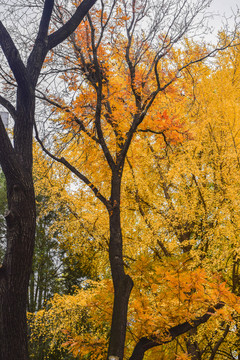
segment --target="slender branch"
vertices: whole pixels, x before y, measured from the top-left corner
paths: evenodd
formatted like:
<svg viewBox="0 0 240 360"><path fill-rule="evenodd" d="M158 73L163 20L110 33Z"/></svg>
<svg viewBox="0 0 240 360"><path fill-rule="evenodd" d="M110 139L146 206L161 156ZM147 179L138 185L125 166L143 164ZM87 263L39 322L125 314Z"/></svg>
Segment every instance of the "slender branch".
<svg viewBox="0 0 240 360"><path fill-rule="evenodd" d="M89 181L89 179L81 173L64 158L65 157L58 158L54 156L49 154L53 159L61 163L67 167L73 173L87 185L88 185L95 195L105 206L109 211L111 207L111 206L110 202L104 197L93 183Z"/></svg>
<svg viewBox="0 0 240 360"><path fill-rule="evenodd" d="M102 11L101 12L101 32L97 43L96 48L98 48L100 44L103 37L104 32L112 16L113 11L116 4L117 0L113 0L112 3L108 16L104 23L103 19L104 17L104 2L105 1L101 0Z"/></svg>
<svg viewBox="0 0 240 360"><path fill-rule="evenodd" d="M101 71L98 59L97 51L97 47L95 45L95 29L93 24L91 18L90 14L87 15L91 31L91 41L93 56L94 69L96 73L97 83L98 81L97 94L97 99L95 115L95 124L97 132L98 137L105 157L112 171L115 167L115 163L107 145L103 135L101 123L102 104L102 100L103 96L102 91L102 78Z"/></svg>
<svg viewBox="0 0 240 360"><path fill-rule="evenodd" d="M44 145L42 141L39 137L38 131L36 125L35 126L35 133L36 133L35 137L44 152L50 157L54 160L58 162L63 164L66 167L73 173L89 187L93 192L98 199L104 204L108 211L112 210L111 209L111 205L109 201L103 196L99 190L86 176L81 173L63 157L60 158L52 154Z"/></svg>
<svg viewBox="0 0 240 360"><path fill-rule="evenodd" d="M129 70L130 74L131 83L131 87L135 100L136 107L140 112L141 104L141 96L138 91L136 87L135 81L136 71L135 66L137 66L133 64L130 57L130 52L132 41L132 36L128 30L127 32L128 38L128 42L125 55Z"/></svg>
<svg viewBox="0 0 240 360"><path fill-rule="evenodd" d="M156 160L158 172L160 176L161 183L163 190L165 198L166 199L171 210L173 210L175 213L175 209L172 198L171 199L170 193L168 189L169 189L164 179L163 172L159 163L159 157L154 150L154 149L149 140L147 140L148 146L150 150L153 155L154 159ZM162 134L164 138L164 140L167 146L169 145L165 136L164 132L162 132Z"/></svg>
<svg viewBox="0 0 240 360"><path fill-rule="evenodd" d="M1 77L6 83L7 84L13 87L14 88L18 87L17 86L16 79L15 81L14 75L13 77L9 71L7 72L0 64L0 72L1 70L0 75Z"/></svg>
<svg viewBox="0 0 240 360"><path fill-rule="evenodd" d="M53 100L46 97L46 95L41 92L42 91L36 90L42 95L40 96L36 95L36 97L47 102L52 105L70 115L73 116L73 121L75 121L79 126L79 130L82 130L86 135L97 143L99 144L100 142L98 138L94 135L89 132L86 128L83 122L73 113L72 112L70 108L66 106L64 106Z"/></svg>
<svg viewBox="0 0 240 360"><path fill-rule="evenodd" d="M223 51L230 47L235 46L238 44L233 44L234 39L234 35L233 37L229 42L224 45L220 47L217 47L211 51L210 51L206 54L194 60L192 60L183 65L177 69L173 77L164 85L160 87L158 82L156 78L156 80L158 85L156 90L153 91L147 98L144 102L142 106L142 111L143 109L142 114L141 114L144 118L152 104L159 92L163 92L167 88L177 79L182 71L197 63L202 62L208 58L212 57L216 54L221 51ZM155 66L155 74L157 70Z"/></svg>
<svg viewBox="0 0 240 360"><path fill-rule="evenodd" d="M214 56L217 52L222 51L229 47L233 46L233 39L226 44L220 47L216 48L205 55L197 59L188 62L176 70L175 74L166 84L161 87L158 86L157 89L150 94L141 107L141 114L139 111L135 114L133 122L130 129L127 134L127 138L122 148L121 156L120 157L119 166L121 166L125 160L126 155L135 132L144 119L148 111L159 93L162 92L174 82L182 71L190 66L203 61L208 58ZM131 76L134 80L134 71L133 71ZM132 67L131 63L128 64Z"/></svg>
<svg viewBox="0 0 240 360"><path fill-rule="evenodd" d="M230 327L229 323L226 327L224 332L220 338L216 343L212 350L212 352L209 358L209 360L214 360L216 354L221 344L222 344L226 337L229 331Z"/></svg>
<svg viewBox="0 0 240 360"><path fill-rule="evenodd" d="M149 128L145 128L147 129L138 129L138 132L145 132L149 133L148 132L158 135L162 135L165 143L167 145L165 146L170 146L169 142L167 140L164 130L160 131L156 131ZM174 131L176 131L175 129Z"/></svg>

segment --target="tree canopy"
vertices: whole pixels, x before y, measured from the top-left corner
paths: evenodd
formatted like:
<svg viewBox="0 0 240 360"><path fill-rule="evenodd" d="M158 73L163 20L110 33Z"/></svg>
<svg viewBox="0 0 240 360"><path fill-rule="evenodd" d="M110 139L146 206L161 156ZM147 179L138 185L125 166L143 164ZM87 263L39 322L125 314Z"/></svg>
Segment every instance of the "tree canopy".
<svg viewBox="0 0 240 360"><path fill-rule="evenodd" d="M164 3L158 3L165 17L159 17L159 7L153 7L151 2L116 2L109 4L102 2L100 10L90 12L77 31L69 40L68 48L52 55L49 64L56 57L66 69L61 76L69 95L41 92L38 97L49 104L54 140L50 145L42 140L39 132L37 139L45 153L55 161L55 171L64 172L70 198L59 197L59 202L67 202L69 217L59 215L60 225L65 231L62 239L66 250L73 255L75 269L82 266L91 253L93 266L98 268L98 278L87 280L74 295L55 296L49 304L50 309L37 313L33 330L45 337L49 333L53 345L57 336L60 344L81 359L123 358L123 351L130 360L147 358L166 359L177 358L208 359L236 356L238 339L238 321L239 302L238 295L237 235L238 183L238 125L236 121L238 105L238 89L236 85L238 57L237 45L217 55L217 51L226 49L235 44L224 32L220 33L217 49L187 38L188 30L194 31L193 21L206 5L205 1L186 11L187 2L179 4L173 1L163 12ZM64 7L59 14L59 21L64 21L65 11ZM50 319L45 329L42 325L45 318ZM217 56L213 62L203 62L213 56Z"/></svg>

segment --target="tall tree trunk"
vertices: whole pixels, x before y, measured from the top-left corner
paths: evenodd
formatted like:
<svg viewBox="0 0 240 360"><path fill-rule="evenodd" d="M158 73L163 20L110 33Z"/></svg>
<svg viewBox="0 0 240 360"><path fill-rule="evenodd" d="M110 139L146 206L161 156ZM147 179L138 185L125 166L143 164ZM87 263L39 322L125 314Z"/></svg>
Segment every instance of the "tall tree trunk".
<svg viewBox="0 0 240 360"><path fill-rule="evenodd" d="M34 113L34 94L26 94L25 89L23 91L19 90L18 95L18 116L15 120L15 128L14 149L9 140L5 137L6 143L2 144L5 149L8 148L8 154L9 158L2 160L2 167L6 177L8 204L8 211L6 216L7 232L7 247L2 266L0 270L0 360L28 360L27 341L27 332L26 311L28 300L28 286L31 273L35 234L35 223L36 219L34 190L32 176L32 136ZM5 131L2 125L0 131ZM19 136L19 131L21 127L21 136Z"/></svg>
<svg viewBox="0 0 240 360"><path fill-rule="evenodd" d="M7 236L8 242L6 254L1 268L0 285L0 360L28 360L27 341L26 308L27 304L27 291L31 269L34 244L35 224L35 211L33 186L31 182L24 184L20 182L13 185L11 189L11 194L9 195L10 205L8 213L6 217L7 227Z"/></svg>
<svg viewBox="0 0 240 360"><path fill-rule="evenodd" d="M109 213L110 229L110 233L109 256L114 288L114 301L112 318L112 322L108 353L108 359L113 360L123 360L126 333L128 305L130 294L133 286L133 282L129 275L125 275L122 248L122 237L120 213L120 202L121 172L116 173L113 173L112 184L112 191L111 200L112 208Z"/></svg>

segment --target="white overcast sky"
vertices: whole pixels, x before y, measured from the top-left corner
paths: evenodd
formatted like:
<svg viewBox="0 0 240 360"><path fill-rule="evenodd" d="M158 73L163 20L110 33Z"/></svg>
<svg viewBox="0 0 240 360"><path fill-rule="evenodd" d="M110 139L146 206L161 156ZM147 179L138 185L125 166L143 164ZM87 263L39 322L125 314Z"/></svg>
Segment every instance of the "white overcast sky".
<svg viewBox="0 0 240 360"><path fill-rule="evenodd" d="M240 9L240 0L213 0L211 5L209 9L212 12L216 14L218 14L220 15L216 17L216 24L218 21L220 25L221 23L221 16L225 15L226 17L230 17L232 14L237 12L238 6Z"/></svg>
<svg viewBox="0 0 240 360"><path fill-rule="evenodd" d="M211 42L215 42L216 40L217 32L223 28L226 24L226 20L224 20L224 15L228 20L228 30L233 27L234 20L233 19L233 12L236 14L239 6L240 9L240 0L213 0L210 7L207 10L208 13L214 14L214 19L210 18L208 22L210 27L210 32L208 32L206 37L204 38ZM238 17L238 23L240 23L240 14Z"/></svg>
<svg viewBox="0 0 240 360"><path fill-rule="evenodd" d="M225 12L226 13L229 15L231 12L231 6L234 10L236 9L236 5L239 4L240 6L240 1L232 0L213 0L211 7L211 10L218 12L222 14Z"/></svg>

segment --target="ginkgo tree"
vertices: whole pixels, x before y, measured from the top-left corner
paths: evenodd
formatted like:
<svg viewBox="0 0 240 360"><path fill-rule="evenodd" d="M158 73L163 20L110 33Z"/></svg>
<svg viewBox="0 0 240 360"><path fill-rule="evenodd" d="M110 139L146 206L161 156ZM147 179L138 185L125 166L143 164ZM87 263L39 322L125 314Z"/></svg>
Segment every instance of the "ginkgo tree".
<svg viewBox="0 0 240 360"><path fill-rule="evenodd" d="M208 46L195 44L185 39L188 33L192 36L198 26L199 16L210 3L204 0L193 4L186 1L154 2L146 0L132 1L115 1L111 3L102 1L97 10L89 13L75 34L70 37L68 48L59 55L65 70L61 76L68 91L68 96L62 97L55 94L50 95L39 90L38 96L48 102L54 113L52 120L54 131L52 148L45 145L36 129L37 139L44 150L51 158L65 166L80 180L82 185L78 185L81 193L83 186L91 200L100 203L96 207L101 222L108 233L107 246L111 275L113 282L113 308L110 314L109 341L107 355L109 359L123 359L126 339L128 308L134 282L138 284L138 275L134 275L134 265L136 261L148 264L150 260L145 260L154 255L154 247L158 246L167 260L151 271L160 276L169 262L169 273L171 273L171 252L182 263L181 257L192 250L190 245L185 246L185 237L189 232L187 219L174 218L174 209L172 209L173 228L178 237L176 244L172 241L173 233L167 230L165 245L161 238L161 226L157 217L153 219L144 215L144 206L138 201L138 212L144 219L145 225L152 230L146 237L146 232L139 233L137 225L139 214L128 227L128 216L123 218L127 200L123 194L138 167L144 172L146 166L150 173L149 160L158 157L156 148L163 149L167 143L177 144L183 142L188 133L184 128L187 118L187 109L192 103L190 79L188 90L183 74L190 68L231 45L233 41L226 36L221 37L217 46L209 50ZM143 358L145 351L162 343L167 342L207 321L212 313L223 307L223 302L228 297L230 306L234 307L238 300L224 286L210 281L212 274L200 273L200 278L205 279L209 292L204 293L205 284L200 290L200 296L196 287L192 288L190 279L186 281L179 299L175 296L170 301L184 307L189 303L193 292L196 296L197 305L200 297L202 304L187 313L181 312L181 320L177 316L163 332L150 328L150 334L143 326L137 337L136 345L130 360ZM64 23L68 11L59 6L56 16L56 22ZM138 302L139 318L145 323L145 313ZM164 190L165 202L175 203L168 194L168 186ZM158 292L165 287L155 279L156 285L150 285ZM86 209L85 215L91 223L91 209ZM51 66L51 62L57 54L53 53L46 66ZM149 296L150 309L155 298ZM135 197L140 198L135 183ZM135 324L135 318L130 316L129 322ZM177 285L178 272L174 272ZM160 178L160 184L164 185L164 180ZM144 152L147 144L149 153ZM91 352L91 358L98 354ZM89 336L83 331L85 339ZM175 104L169 107L171 100ZM162 301L160 295L158 305ZM162 334L167 334L163 340Z"/></svg>
<svg viewBox="0 0 240 360"><path fill-rule="evenodd" d="M200 66L190 77L197 85L194 89L197 101L186 101L182 115L185 121L180 123L173 117L170 126L160 130L139 127L137 146L129 149L122 189L122 213L124 245L124 264L134 283L129 305L128 323L125 355L129 358L138 338L138 342L131 359L140 358L147 349L146 356L152 359L175 359L175 354L180 358L220 359L234 357L238 353L239 301L238 249L239 238L238 229L239 189L238 140L239 126L237 120L239 108L238 99L238 88L234 80L238 75L238 50L232 49L217 59L216 69ZM113 292L105 259L101 257L99 271L103 280L99 282L88 282L73 296L55 296L51 303L51 309L37 313L33 330L33 340L37 334L42 340L51 338L53 348L56 343L68 348L78 358L89 357L99 359L106 357L108 332L110 332ZM96 247L100 242L107 251L107 244L104 238L97 238L106 225L102 219L102 210L87 191L79 188L71 198L75 204L62 195L62 200L70 202L72 217L68 217L65 226L75 240L71 240L68 246L81 253L90 249L93 241ZM81 221L85 220L85 229L93 218L93 206L98 216L94 223L100 226L94 229L95 239L91 237L76 239L81 223L77 214L81 214ZM171 101L165 103L166 109L179 111L179 96L171 92L165 96ZM190 334L178 340L178 348L168 343L177 335L189 330ZM189 94L185 86L184 97L188 97L192 89L189 85ZM218 316L209 317L219 307ZM168 344L159 350L157 345ZM190 81L187 75L183 83ZM195 330L201 324L201 330ZM166 111L163 118L168 118ZM217 304L215 309L211 304Z"/></svg>

